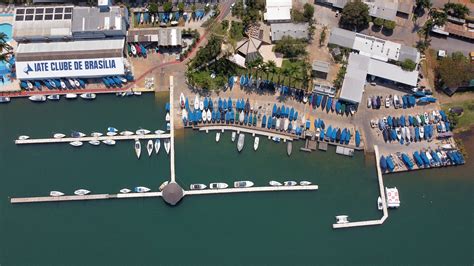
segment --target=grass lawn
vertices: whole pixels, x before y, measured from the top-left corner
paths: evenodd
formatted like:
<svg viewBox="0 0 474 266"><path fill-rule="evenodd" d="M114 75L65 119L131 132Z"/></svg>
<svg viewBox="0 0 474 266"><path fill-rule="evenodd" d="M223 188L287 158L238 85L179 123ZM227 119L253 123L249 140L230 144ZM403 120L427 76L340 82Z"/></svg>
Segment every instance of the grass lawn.
<svg viewBox="0 0 474 266"><path fill-rule="evenodd" d="M444 103L443 108L448 114L448 109L452 107L461 107L465 110L464 111L462 115L458 117L457 125L455 129L454 128L454 132L460 132L468 130L470 127L474 126L474 100L466 100L464 101L445 104Z"/></svg>

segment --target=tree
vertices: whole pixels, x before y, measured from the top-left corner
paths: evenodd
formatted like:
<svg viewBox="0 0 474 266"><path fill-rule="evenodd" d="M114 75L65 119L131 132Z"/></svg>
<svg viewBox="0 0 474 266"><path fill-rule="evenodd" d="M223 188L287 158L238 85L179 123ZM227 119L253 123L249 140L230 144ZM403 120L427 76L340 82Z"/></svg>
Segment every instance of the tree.
<svg viewBox="0 0 474 266"><path fill-rule="evenodd" d="M163 11L167 13L171 12L173 8L172 3L170 2L165 2L163 5Z"/></svg>
<svg viewBox="0 0 474 266"><path fill-rule="evenodd" d="M7 43L7 39L8 37L4 32L0 32L0 53L1 51L0 58L0 62L8 60L7 59L8 55L10 55L12 52L12 47Z"/></svg>
<svg viewBox="0 0 474 266"><path fill-rule="evenodd" d="M408 71L414 71L416 68L416 64L413 60L409 59L405 59L400 65L403 70Z"/></svg>
<svg viewBox="0 0 474 266"><path fill-rule="evenodd" d="M375 26L379 27L379 28L383 26L384 22L384 20L380 18L375 18L373 22Z"/></svg>
<svg viewBox="0 0 474 266"><path fill-rule="evenodd" d="M284 57L291 58L296 58L300 56L302 56L306 54L306 47L307 43L305 41L298 39L293 38L289 36L284 36L281 40L276 43L275 47L275 51L284 55Z"/></svg>
<svg viewBox="0 0 474 266"><path fill-rule="evenodd" d="M178 4L178 8L179 12L182 12L180 13L184 12L184 10L185 6L183 2L179 2Z"/></svg>
<svg viewBox="0 0 474 266"><path fill-rule="evenodd" d="M291 17L294 22L305 22L307 21L303 13L296 9L292 9L291 12Z"/></svg>
<svg viewBox="0 0 474 266"><path fill-rule="evenodd" d="M369 12L369 7L364 3L359 0L355 0L357 1L347 3L343 9L341 13L341 17L339 23L341 27L352 30L360 30L367 27L369 23L370 19Z"/></svg>
<svg viewBox="0 0 474 266"><path fill-rule="evenodd" d="M314 14L314 6L312 4L306 3L303 8L303 15L306 19L306 21L310 21L313 18Z"/></svg>
<svg viewBox="0 0 474 266"><path fill-rule="evenodd" d="M444 11L453 16L459 18L464 19L466 15L469 15L470 11L468 7L462 4L458 3L446 3L444 6Z"/></svg>
<svg viewBox="0 0 474 266"><path fill-rule="evenodd" d="M424 10L427 9L431 9L432 5L431 1L429 0L416 0L414 13L415 19L419 16L421 16L424 14Z"/></svg>
<svg viewBox="0 0 474 266"><path fill-rule="evenodd" d="M434 26L442 26L446 23L447 19L447 17L446 13L437 11L433 9L434 10L430 11L430 19L432 22Z"/></svg>
<svg viewBox="0 0 474 266"><path fill-rule="evenodd" d="M324 26L321 32L320 36L319 45L322 46L323 46L324 43L326 38L326 31L327 27L325 26Z"/></svg>
<svg viewBox="0 0 474 266"><path fill-rule="evenodd" d="M394 21L389 20L385 20L384 23L384 29L391 31L395 28L396 24Z"/></svg>
<svg viewBox="0 0 474 266"><path fill-rule="evenodd" d="M156 3L152 2L151 2L148 7L148 9L149 13L154 14L158 13L158 5Z"/></svg>
<svg viewBox="0 0 474 266"><path fill-rule="evenodd" d="M463 54L459 53L454 53L451 55L441 59L436 70L437 75L441 81L441 83L448 87L452 88L456 88L463 85L467 84L470 80L474 79L474 64L470 63L468 58L466 58Z"/></svg>

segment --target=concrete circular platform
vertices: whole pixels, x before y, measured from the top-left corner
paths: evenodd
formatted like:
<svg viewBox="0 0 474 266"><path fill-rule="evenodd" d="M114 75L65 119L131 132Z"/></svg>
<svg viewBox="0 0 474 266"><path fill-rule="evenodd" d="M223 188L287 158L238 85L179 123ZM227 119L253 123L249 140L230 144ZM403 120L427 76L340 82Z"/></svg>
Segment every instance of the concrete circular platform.
<svg viewBox="0 0 474 266"><path fill-rule="evenodd" d="M162 198L163 198L165 202L171 205L175 205L183 198L184 194L184 192L182 188L175 182L171 182L163 188L162 194Z"/></svg>

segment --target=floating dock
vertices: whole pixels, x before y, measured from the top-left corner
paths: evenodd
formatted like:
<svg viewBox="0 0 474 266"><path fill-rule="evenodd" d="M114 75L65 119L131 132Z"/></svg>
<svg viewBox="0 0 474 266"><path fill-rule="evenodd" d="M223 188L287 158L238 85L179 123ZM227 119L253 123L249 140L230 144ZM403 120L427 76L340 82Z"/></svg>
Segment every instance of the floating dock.
<svg viewBox="0 0 474 266"><path fill-rule="evenodd" d="M200 125L195 128L197 128L201 131L223 131L221 130L228 131L235 131L238 133L247 133L252 135L253 136L258 135L265 136L270 138L275 137L279 138L284 141L293 141L296 137L291 136L286 134L282 134L277 132L271 131L261 130L261 128L252 127L254 128L240 126L236 125Z"/></svg>
<svg viewBox="0 0 474 266"><path fill-rule="evenodd" d="M388 217L387 203L385 194L384 187L382 172L380 167L379 158L380 158L379 153L378 146L374 145L375 156L376 160L376 165L378 180L380 195L380 196L382 200L383 209L382 207L383 215L379 220L377 220L361 221L337 224L333 224L333 229L357 227L364 226L380 225L384 223L384 222ZM376 206L375 201L374 199L374 206Z"/></svg>
<svg viewBox="0 0 474 266"><path fill-rule="evenodd" d="M123 140L132 140L139 139L137 140L146 139L166 139L170 138L171 134L148 134L146 135L136 135L124 136L120 135L110 136L103 136L97 137L87 136L83 137L53 138L32 139L20 140L15 140L15 144L19 145L26 144L40 144L61 143L68 143L76 141L87 142L93 140L97 140L101 141L106 140L114 140L118 141Z"/></svg>
<svg viewBox="0 0 474 266"><path fill-rule="evenodd" d="M10 201L12 204L31 203L57 202L72 201L100 200L113 199L147 198L154 197L163 197L163 192L147 192L145 193L137 193L115 194L94 194L77 196L79 195L68 195L56 197L48 196L33 197L11 198ZM297 185L299 186L281 186L277 187L271 186L240 188L214 189L184 191L184 195L197 195L220 194L234 193L257 192L293 191L311 191L318 190L318 185L311 185L303 186Z"/></svg>

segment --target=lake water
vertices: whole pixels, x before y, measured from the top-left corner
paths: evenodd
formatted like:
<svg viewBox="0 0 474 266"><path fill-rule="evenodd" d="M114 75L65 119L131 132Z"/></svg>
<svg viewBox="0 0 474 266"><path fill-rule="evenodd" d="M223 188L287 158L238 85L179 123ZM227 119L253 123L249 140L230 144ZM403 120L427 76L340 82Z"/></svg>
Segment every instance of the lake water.
<svg viewBox="0 0 474 266"><path fill-rule="evenodd" d="M85 132L104 131L109 126L132 130L141 127L154 130L165 127L164 108L167 94L125 98L100 95L92 102L80 100L34 104L25 99L0 106L0 241L0 265L37 264L51 265L58 264L132 265L137 264L212 264L216 265L231 264L309 265L322 264L385 264L472 265L474 182L471 174L474 168L471 158L465 166L384 176L385 185L399 187L402 205L398 210L390 210L388 220L381 226L339 230L332 230L335 215L346 214L354 221L380 218L382 214L376 208L378 189L373 157L358 153L352 158L336 155L332 147L326 152L303 153L297 151L303 143L297 142L291 157L286 157L286 145L274 143L262 138L257 152L253 152L251 136L247 136L245 149L239 154L230 139L230 132L223 133L220 143L215 143L215 135L186 130L176 131L176 174L178 182L185 188L192 183L208 183L214 181L252 180L258 185L265 185L270 180L309 180L320 186L318 191L298 192L252 193L185 197L176 208L168 206L159 198L15 205L9 204L9 197L47 195L51 189L70 193L79 188L86 188L95 193L116 193L120 188L141 185L156 189L169 175L169 159L162 150L158 156L136 158L132 142L119 142L114 146L93 147L87 144L79 149L63 144L17 146L12 142L19 134L45 138L56 132L70 133L72 129Z"/></svg>

